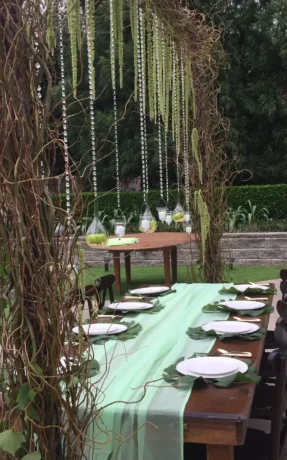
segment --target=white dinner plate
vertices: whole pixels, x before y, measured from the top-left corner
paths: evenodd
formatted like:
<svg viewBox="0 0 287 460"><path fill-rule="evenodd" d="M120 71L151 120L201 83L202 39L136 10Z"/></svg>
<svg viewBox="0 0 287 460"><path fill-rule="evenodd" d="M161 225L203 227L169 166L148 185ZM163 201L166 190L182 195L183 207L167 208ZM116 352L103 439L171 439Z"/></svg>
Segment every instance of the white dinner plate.
<svg viewBox="0 0 287 460"><path fill-rule="evenodd" d="M115 303L108 305L108 307L109 309L126 311L133 310L143 310L150 309L154 307L154 305L150 303L137 302L133 302L127 301L129 302L123 302Z"/></svg>
<svg viewBox="0 0 287 460"><path fill-rule="evenodd" d="M184 375L188 375L197 377L201 376L205 378L221 378L233 375L238 372L244 373L248 370L248 366L243 362L237 359L224 357L210 357L201 357L193 358L179 362L176 367L177 371Z"/></svg>
<svg viewBox="0 0 287 460"><path fill-rule="evenodd" d="M260 326L246 322L232 321L214 321L203 325L202 328L204 331L208 331L213 330L219 333L227 333L242 334L246 334L254 332L258 330Z"/></svg>
<svg viewBox="0 0 287 460"><path fill-rule="evenodd" d="M238 285L231 286L237 289L237 290L243 293L244 292L248 289L252 289L261 290L263 291L269 289L269 287L268 286L264 286L257 284L252 285L250 284L238 284Z"/></svg>
<svg viewBox="0 0 287 460"><path fill-rule="evenodd" d="M170 288L166 286L152 286L150 287L140 288L132 290L129 292L132 294L146 295L153 294L157 294L168 291Z"/></svg>
<svg viewBox="0 0 287 460"><path fill-rule="evenodd" d="M83 331L88 335L92 335L90 336L96 335L117 334L122 332L126 330L127 326L119 324L103 323L98 323L94 324L86 324L82 326ZM76 327L71 330L75 333L79 333L79 327Z"/></svg>
<svg viewBox="0 0 287 460"><path fill-rule="evenodd" d="M223 301L218 303L218 306L226 306L235 310L252 310L259 309L266 306L265 303L257 301L233 300L235 301Z"/></svg>

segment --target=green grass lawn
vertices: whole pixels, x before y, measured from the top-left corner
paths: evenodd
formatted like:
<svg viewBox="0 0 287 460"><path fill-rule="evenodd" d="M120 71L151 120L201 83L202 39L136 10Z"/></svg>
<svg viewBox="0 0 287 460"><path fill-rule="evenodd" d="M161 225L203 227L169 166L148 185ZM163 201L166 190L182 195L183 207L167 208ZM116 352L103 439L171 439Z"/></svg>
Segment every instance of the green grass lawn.
<svg viewBox="0 0 287 460"><path fill-rule="evenodd" d="M279 278L280 267L256 267L236 266L231 270L226 268L225 275L225 282L244 283L251 281L253 282ZM132 275L132 283L128 286L125 281L125 271L123 266L121 269L122 292L124 292L128 289L136 287L142 284L160 284L164 283L164 275L163 266L158 267L132 267L131 271ZM196 282L201 280L193 273L192 277L191 271L188 267L180 266L178 268L178 282ZM113 267L110 265L109 272L105 272L103 267L96 267L87 269L86 276L86 284L90 283L94 278L102 276L109 273L113 273Z"/></svg>

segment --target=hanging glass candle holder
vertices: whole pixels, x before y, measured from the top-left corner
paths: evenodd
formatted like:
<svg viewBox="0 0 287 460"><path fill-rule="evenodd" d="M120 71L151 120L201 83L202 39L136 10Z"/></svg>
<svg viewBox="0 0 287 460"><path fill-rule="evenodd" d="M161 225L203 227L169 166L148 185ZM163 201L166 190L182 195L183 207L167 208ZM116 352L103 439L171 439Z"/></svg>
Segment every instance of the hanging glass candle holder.
<svg viewBox="0 0 287 460"><path fill-rule="evenodd" d="M144 212L140 215L139 230L144 233L151 233L155 232L157 228L157 224L156 220L152 214L150 209L148 205L146 203Z"/></svg>
<svg viewBox="0 0 287 460"><path fill-rule="evenodd" d="M191 221L191 215L189 211L186 211L184 214L184 222L186 223L190 223Z"/></svg>
<svg viewBox="0 0 287 460"><path fill-rule="evenodd" d="M192 226L191 222L185 223L187 222L183 223L183 227L185 232L189 234L193 233L192 232Z"/></svg>
<svg viewBox="0 0 287 460"><path fill-rule="evenodd" d="M158 213L158 217L161 222L165 222L166 217L168 209L166 204L163 198L160 198L160 200L158 204L156 210L157 208Z"/></svg>
<svg viewBox="0 0 287 460"><path fill-rule="evenodd" d="M87 231L86 236L86 241L89 247L93 248L98 247L102 245L105 245L108 241L108 233L97 214L95 214L95 215L92 222Z"/></svg>
<svg viewBox="0 0 287 460"><path fill-rule="evenodd" d="M167 211L166 214L165 222L169 225L171 224L172 220L172 213L173 215L172 211Z"/></svg>
<svg viewBox="0 0 287 460"><path fill-rule="evenodd" d="M125 235L126 227L126 221L124 220L115 220L114 223L114 232L116 236L117 236L119 240Z"/></svg>
<svg viewBox="0 0 287 460"><path fill-rule="evenodd" d="M178 222L180 223L184 222L184 212L183 208L180 203L181 202L178 202L173 212L172 219L174 222Z"/></svg>

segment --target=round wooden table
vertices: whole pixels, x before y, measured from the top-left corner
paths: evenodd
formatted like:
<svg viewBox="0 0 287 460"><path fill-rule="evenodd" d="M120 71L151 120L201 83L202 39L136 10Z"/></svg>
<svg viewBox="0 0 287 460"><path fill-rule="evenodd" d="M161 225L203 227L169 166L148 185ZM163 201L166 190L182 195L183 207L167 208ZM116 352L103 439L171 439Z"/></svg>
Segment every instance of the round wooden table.
<svg viewBox="0 0 287 460"><path fill-rule="evenodd" d="M124 253L126 277L126 282L131 284L131 264L130 253L135 252L163 251L164 274L165 278L165 284L171 287L170 264L172 269L172 284L177 283L177 246L187 243L195 239L193 234L169 232L160 232L156 233L143 233L126 235L127 238L134 237L139 239L139 242L131 245L107 247L108 252L113 254L114 270L116 281L116 291L118 295L121 291L120 264L120 257L121 253Z"/></svg>

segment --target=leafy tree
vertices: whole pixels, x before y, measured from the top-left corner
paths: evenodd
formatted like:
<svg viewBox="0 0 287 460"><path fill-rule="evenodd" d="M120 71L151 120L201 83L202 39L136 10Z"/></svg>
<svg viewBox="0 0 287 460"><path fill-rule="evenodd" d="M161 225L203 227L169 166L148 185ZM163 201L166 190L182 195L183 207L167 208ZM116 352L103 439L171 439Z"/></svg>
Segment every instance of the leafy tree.
<svg viewBox="0 0 287 460"><path fill-rule="evenodd" d="M230 154L238 157L239 167L250 170L252 177L248 183L278 183L286 181L287 151L287 107L286 103L287 77L287 43L286 36L287 14L287 6L285 0L237 0L228 2L221 0L215 4L209 0L193 0L190 5L205 12L219 26L225 28L222 37L223 45L226 52L226 61L220 75L220 81L221 89L219 97L219 103L223 113L230 121ZM250 174L245 174L236 180L250 178Z"/></svg>

